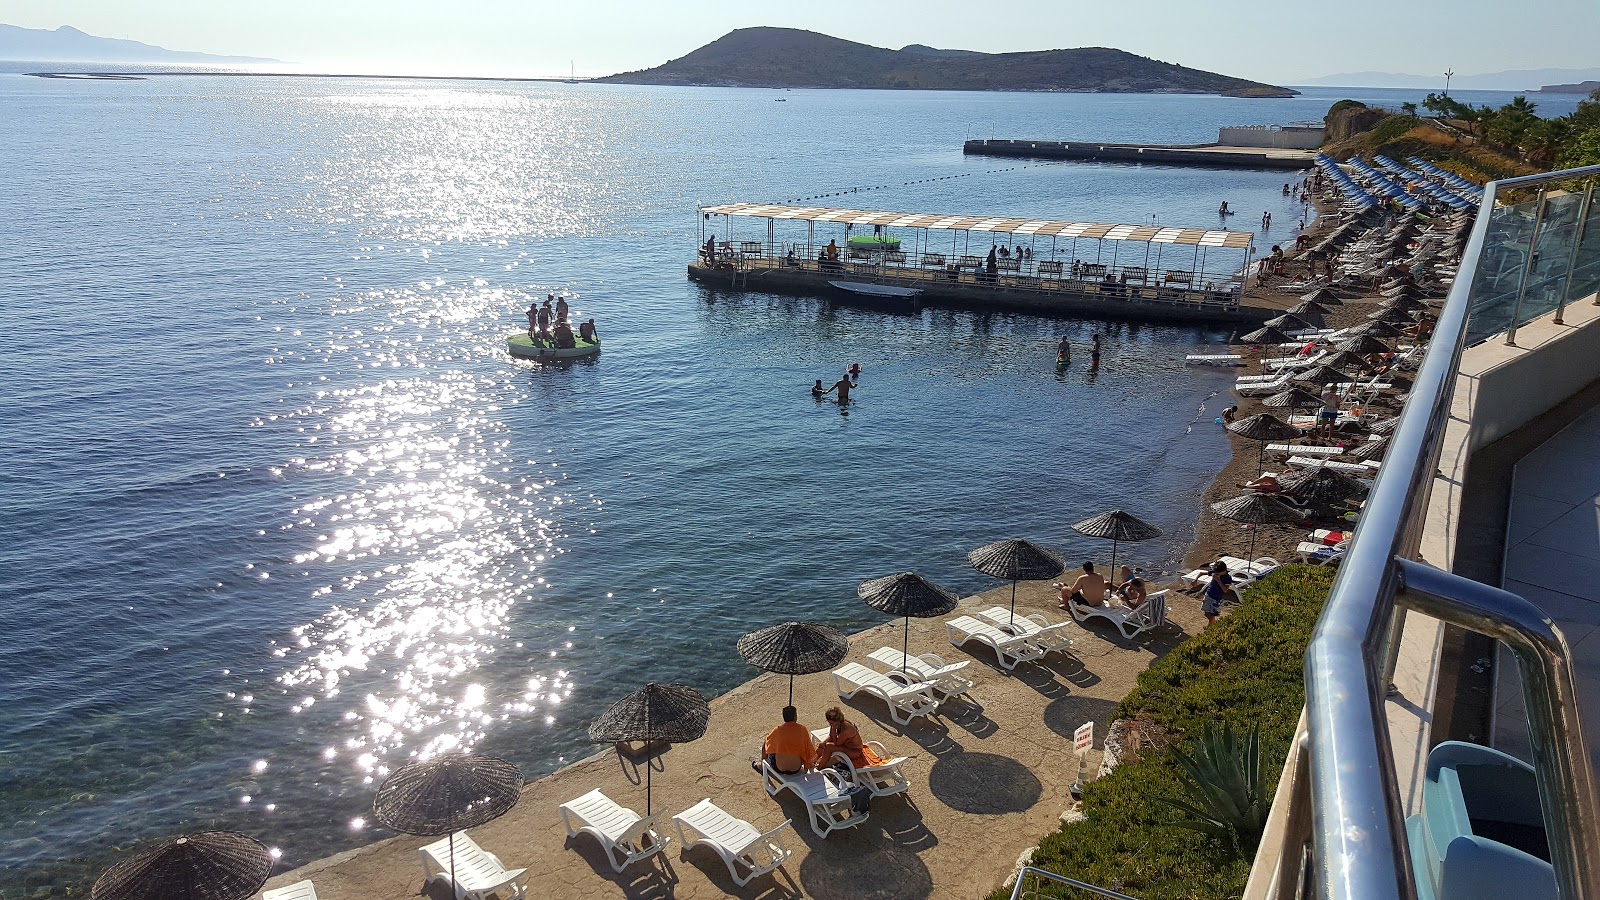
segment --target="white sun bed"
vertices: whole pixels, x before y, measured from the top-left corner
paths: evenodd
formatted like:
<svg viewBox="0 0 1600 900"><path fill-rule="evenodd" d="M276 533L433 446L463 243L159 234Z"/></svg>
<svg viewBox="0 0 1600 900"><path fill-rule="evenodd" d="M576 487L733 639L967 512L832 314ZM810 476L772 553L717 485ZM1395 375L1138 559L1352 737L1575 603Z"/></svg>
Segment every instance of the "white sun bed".
<svg viewBox="0 0 1600 900"><path fill-rule="evenodd" d="M988 622L1006 632L1024 637L1044 650L1046 654L1053 652L1071 652L1073 643L1065 632L1073 624L1068 621L1053 624L1041 614L1017 615L1013 617L1009 608L998 606L973 614L978 618Z"/></svg>
<svg viewBox="0 0 1600 900"><path fill-rule="evenodd" d="M1191 354L1185 356L1185 365L1192 365L1234 367L1245 365L1243 356L1239 354Z"/></svg>
<svg viewBox="0 0 1600 900"><path fill-rule="evenodd" d="M848 699L863 691L884 700L889 706L891 717L896 723L904 725L916 717L930 715L937 711L939 700L927 684L905 685L899 684L886 676L858 663L848 663L833 673L836 688L841 698Z"/></svg>
<svg viewBox="0 0 1600 900"><path fill-rule="evenodd" d="M995 626L971 616L962 616L946 621L947 634L953 645L959 646L973 640L989 646L995 651L999 663L1004 669L1012 670L1020 663L1037 659L1045 655L1045 650L1022 636L1008 634Z"/></svg>
<svg viewBox="0 0 1600 900"><path fill-rule="evenodd" d="M708 798L672 818L684 851L699 845L708 846L721 857L736 885L743 887L756 877L769 873L782 866L791 854L782 841L782 832L791 826L789 819L767 832L760 832L750 823L734 817L718 807Z"/></svg>
<svg viewBox="0 0 1600 900"><path fill-rule="evenodd" d="M1296 548L1297 559L1301 564L1316 565L1336 565L1341 561L1348 547L1348 539L1331 546L1320 542L1301 541Z"/></svg>
<svg viewBox="0 0 1600 900"><path fill-rule="evenodd" d="M1219 558L1227 567L1236 589L1266 575L1281 564L1276 559L1269 557L1259 557L1252 561L1224 555ZM1186 585L1191 590L1208 584L1210 580L1210 573L1208 568L1200 568L1189 572L1182 577Z"/></svg>
<svg viewBox="0 0 1600 900"><path fill-rule="evenodd" d="M850 799L846 792L851 786L836 769L828 768L795 774L779 773L767 759L762 759L761 766L764 787L769 795L773 797L786 789L806 804L810 827L820 837L825 838L834 831L860 826L869 820L870 812L853 813Z"/></svg>
<svg viewBox="0 0 1600 900"><path fill-rule="evenodd" d="M1147 595L1146 601L1136 609L1119 606L1104 605L1097 607L1069 600L1069 610L1074 619L1081 624L1092 618L1103 618L1109 621L1120 631L1124 638L1131 639L1146 631L1159 627L1166 623L1166 598L1169 590L1162 590Z"/></svg>
<svg viewBox="0 0 1600 900"><path fill-rule="evenodd" d="M450 886L452 870L452 840L453 847L454 896L460 900L484 900L495 895L518 898L525 897L525 868L507 870L496 855L481 848L464 830L420 848L419 855L425 874L425 886L438 878Z"/></svg>
<svg viewBox="0 0 1600 900"><path fill-rule="evenodd" d="M262 900L318 900L314 889L312 881L304 880L285 887L262 892Z"/></svg>
<svg viewBox="0 0 1600 900"><path fill-rule="evenodd" d="M1348 474L1369 475L1373 472L1375 468L1362 463L1350 463L1321 458L1317 458L1297 455L1289 458L1286 463L1293 468L1304 469L1324 467Z"/></svg>
<svg viewBox="0 0 1600 900"><path fill-rule="evenodd" d="M1305 456L1330 456L1339 455L1347 452L1345 448L1337 446L1296 445L1283 443L1269 443L1266 448L1267 452L1287 453Z"/></svg>
<svg viewBox="0 0 1600 900"><path fill-rule="evenodd" d="M868 655L868 659L884 667L891 678L902 677L909 683L923 683L931 686L936 693L942 694L941 700L955 695L964 694L973 686L973 680L962 672L972 665L970 659L951 664L935 654L927 653L907 656L903 651L887 647L882 647Z"/></svg>
<svg viewBox="0 0 1600 900"><path fill-rule="evenodd" d="M857 767L845 752L839 751L834 752L830 761L844 776L854 786L867 788L875 798L902 793L909 789L910 784L901 767L909 760L903 756L891 756L884 746L878 741L867 740L862 743L884 762L873 766ZM813 738L819 745L829 737L830 728L822 728L811 732Z"/></svg>
<svg viewBox="0 0 1600 900"><path fill-rule="evenodd" d="M654 824L663 814L641 817L633 811L615 803L598 788L559 807L569 838L583 832L594 836L604 849L609 863L615 872L621 872L628 865L645 859L661 851L671 839L654 831Z"/></svg>

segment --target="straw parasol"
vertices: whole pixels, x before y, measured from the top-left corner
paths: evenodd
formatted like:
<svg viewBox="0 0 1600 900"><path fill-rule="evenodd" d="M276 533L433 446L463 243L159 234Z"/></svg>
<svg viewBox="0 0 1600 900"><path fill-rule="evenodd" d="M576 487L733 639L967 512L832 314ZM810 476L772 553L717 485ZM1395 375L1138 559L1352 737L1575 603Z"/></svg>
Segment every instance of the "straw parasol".
<svg viewBox="0 0 1600 900"><path fill-rule="evenodd" d="M1360 354L1382 353L1389 352L1391 348L1375 336L1364 334L1348 339L1334 346L1337 350Z"/></svg>
<svg viewBox="0 0 1600 900"><path fill-rule="evenodd" d="M1400 420L1399 415L1387 418L1375 423L1368 429L1371 434L1380 435L1389 435L1396 429Z"/></svg>
<svg viewBox="0 0 1600 900"><path fill-rule="evenodd" d="M1293 332L1310 330L1315 327L1309 322L1297 316L1286 313L1266 321L1263 325L1287 332Z"/></svg>
<svg viewBox="0 0 1600 900"><path fill-rule="evenodd" d="M1284 495L1303 502L1324 504L1359 496L1368 491L1367 485L1334 469L1323 466L1317 466L1281 477L1279 481Z"/></svg>
<svg viewBox="0 0 1600 900"><path fill-rule="evenodd" d="M890 615L904 617L903 655L908 661L909 621L910 617L929 618L943 615L955 609L959 602L959 597L956 593L936 585L919 575L907 572L864 582L858 586L858 597L871 608Z"/></svg>
<svg viewBox="0 0 1600 900"><path fill-rule="evenodd" d="M746 662L765 671L789 675L789 705L793 706L793 685L795 674L809 674L829 670L843 661L849 650L849 641L841 630L826 625L791 621L745 634L737 642L737 652Z"/></svg>
<svg viewBox="0 0 1600 900"><path fill-rule="evenodd" d="M1305 519L1304 514L1271 495L1251 492L1230 500L1218 502L1211 505L1212 511L1227 518L1253 526L1296 523ZM1253 560L1256 541L1256 530L1252 527L1249 556Z"/></svg>
<svg viewBox="0 0 1600 900"><path fill-rule="evenodd" d="M1258 454L1258 472L1263 458L1266 444L1271 441L1285 440L1299 436L1299 430L1268 413L1261 413L1244 418L1226 426L1227 430L1240 436L1260 443Z"/></svg>
<svg viewBox="0 0 1600 900"><path fill-rule="evenodd" d="M1023 579L1038 580L1057 577L1066 569L1062 558L1054 553L1022 539L1010 539L981 547L968 554L969 565L981 572L994 577L1011 579L1012 583L1011 616L1014 621L1017 582Z"/></svg>
<svg viewBox="0 0 1600 900"><path fill-rule="evenodd" d="M244 900L254 895L266 881L273 864L272 852L258 840L236 832L212 831L194 833L157 844L111 866L96 881L91 889L92 900Z"/></svg>
<svg viewBox="0 0 1600 900"><path fill-rule="evenodd" d="M1113 549L1111 575L1115 577L1117 547L1120 542L1140 542L1161 536L1163 532L1158 528L1120 509L1112 509L1071 525L1072 530L1086 536L1113 540Z"/></svg>
<svg viewBox="0 0 1600 900"><path fill-rule="evenodd" d="M1320 319L1323 316L1329 311L1329 307L1313 301L1303 301L1288 309L1287 313L1305 318L1309 314L1314 315Z"/></svg>
<svg viewBox="0 0 1600 900"><path fill-rule="evenodd" d="M373 815L381 824L401 833L424 836L449 835L451 885L456 885L454 865L454 834L497 818L513 808L520 798L523 781L517 766L496 757L454 753L411 764L394 771L379 788L373 800Z"/></svg>
<svg viewBox="0 0 1600 900"><path fill-rule="evenodd" d="M1340 370L1327 365L1319 365L1302 373L1293 379L1294 383L1310 384L1320 386L1331 382L1340 383L1351 381L1350 377Z"/></svg>
<svg viewBox="0 0 1600 900"><path fill-rule="evenodd" d="M1327 306L1339 306L1343 302L1335 292L1326 287L1321 287L1300 297L1302 301L1317 303Z"/></svg>
<svg viewBox="0 0 1600 900"><path fill-rule="evenodd" d="M710 713L708 701L697 691L684 685L649 683L642 688L620 699L591 724L588 731L589 739L594 743L648 742L687 743L703 736L708 726ZM651 766L646 764L647 816L651 813Z"/></svg>
<svg viewBox="0 0 1600 900"><path fill-rule="evenodd" d="M1400 330L1394 326L1382 321L1371 321L1349 329L1345 334L1357 337L1368 336L1380 338L1385 337L1395 337L1401 334Z"/></svg>
<svg viewBox="0 0 1600 900"><path fill-rule="evenodd" d="M1287 342L1291 338L1273 326L1266 326L1236 338L1239 344L1275 344Z"/></svg>
<svg viewBox="0 0 1600 900"><path fill-rule="evenodd" d="M1300 409L1322 406L1322 401L1320 397L1301 388L1292 388L1267 397L1262 401L1263 405L1269 408L1281 408Z"/></svg>
<svg viewBox="0 0 1600 900"><path fill-rule="evenodd" d="M1366 360L1358 354L1345 350L1338 350L1334 355L1323 360L1321 364L1337 369L1358 370L1366 366Z"/></svg>
<svg viewBox="0 0 1600 900"><path fill-rule="evenodd" d="M1379 460L1386 453L1391 440L1390 436L1382 436L1376 439L1364 443L1348 454L1353 458L1364 460Z"/></svg>
<svg viewBox="0 0 1600 900"><path fill-rule="evenodd" d="M1368 319L1373 322L1379 322L1400 327L1410 327L1413 323L1413 318L1406 311L1393 308L1381 308L1368 315Z"/></svg>

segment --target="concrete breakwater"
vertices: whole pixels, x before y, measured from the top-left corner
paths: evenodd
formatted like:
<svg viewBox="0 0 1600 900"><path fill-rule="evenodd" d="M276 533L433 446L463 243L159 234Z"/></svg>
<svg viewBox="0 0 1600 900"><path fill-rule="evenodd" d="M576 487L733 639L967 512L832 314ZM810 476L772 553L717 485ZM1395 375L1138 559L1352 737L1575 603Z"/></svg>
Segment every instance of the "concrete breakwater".
<svg viewBox="0 0 1600 900"><path fill-rule="evenodd" d="M965 154L1013 157L1028 157L1200 167L1299 170L1312 166L1313 151L1254 147L1235 147L1216 144L1176 145L1143 145L1088 141L1023 140L1012 139L975 139L964 142Z"/></svg>

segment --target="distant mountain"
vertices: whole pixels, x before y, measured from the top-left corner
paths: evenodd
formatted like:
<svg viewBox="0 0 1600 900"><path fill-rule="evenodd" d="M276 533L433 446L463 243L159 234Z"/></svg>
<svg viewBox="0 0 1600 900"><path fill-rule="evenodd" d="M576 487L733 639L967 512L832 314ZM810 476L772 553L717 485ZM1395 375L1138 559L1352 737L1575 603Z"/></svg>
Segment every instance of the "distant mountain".
<svg viewBox="0 0 1600 900"><path fill-rule="evenodd" d="M1088 48L995 54L912 45L897 51L797 29L760 27L737 30L678 59L652 69L610 76L599 81L636 84L773 87L1157 93L1205 93L1257 97L1290 97L1297 93L1288 89L1166 63L1114 49Z"/></svg>
<svg viewBox="0 0 1600 900"><path fill-rule="evenodd" d="M1466 90L1532 91L1540 85L1551 85L1561 82L1579 82L1591 79L1600 79L1600 69L1533 69L1529 70L1509 70L1491 73L1451 76L1450 87ZM1322 86L1443 89L1445 79L1443 74L1421 75L1369 71L1336 74L1301 80L1298 84Z"/></svg>
<svg viewBox="0 0 1600 900"><path fill-rule="evenodd" d="M62 26L54 30L32 29L0 24L0 59L55 62L96 63L198 63L221 64L272 63L279 60L251 57L227 56L185 51L175 51L137 41L93 36L69 26Z"/></svg>
<svg viewBox="0 0 1600 900"><path fill-rule="evenodd" d="M1552 84L1543 86L1539 89L1539 93L1553 93L1590 95L1600 90L1600 80L1590 80L1579 83L1559 84Z"/></svg>

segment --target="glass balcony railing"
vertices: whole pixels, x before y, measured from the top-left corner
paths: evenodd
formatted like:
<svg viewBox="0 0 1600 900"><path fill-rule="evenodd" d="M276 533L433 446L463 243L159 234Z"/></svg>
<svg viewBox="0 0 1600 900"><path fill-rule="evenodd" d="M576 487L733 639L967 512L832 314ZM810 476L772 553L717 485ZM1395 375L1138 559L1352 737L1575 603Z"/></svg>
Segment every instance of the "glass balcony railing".
<svg viewBox="0 0 1600 900"><path fill-rule="evenodd" d="M1512 344L1518 327L1600 289L1600 203L1594 202L1600 176L1579 174L1585 169L1555 176L1545 175L1496 182L1494 195L1486 194L1482 215L1487 217L1487 227L1471 279L1465 344L1471 346L1505 333Z"/></svg>

